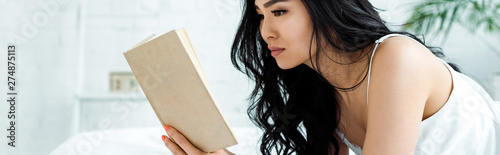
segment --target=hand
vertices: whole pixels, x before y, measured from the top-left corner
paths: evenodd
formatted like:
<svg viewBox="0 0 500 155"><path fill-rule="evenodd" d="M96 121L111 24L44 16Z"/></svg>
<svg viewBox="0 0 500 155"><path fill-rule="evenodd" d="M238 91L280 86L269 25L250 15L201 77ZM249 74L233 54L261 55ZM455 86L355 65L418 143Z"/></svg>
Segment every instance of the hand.
<svg viewBox="0 0 500 155"><path fill-rule="evenodd" d="M206 153L198 149L191 144L183 135L173 128L171 128L167 125L165 125L165 129L170 138L171 138L177 143L175 143L169 139L166 135L162 135L162 139L164 142L167 148L175 155L232 155L234 154L230 152L225 149L218 150L210 153Z"/></svg>

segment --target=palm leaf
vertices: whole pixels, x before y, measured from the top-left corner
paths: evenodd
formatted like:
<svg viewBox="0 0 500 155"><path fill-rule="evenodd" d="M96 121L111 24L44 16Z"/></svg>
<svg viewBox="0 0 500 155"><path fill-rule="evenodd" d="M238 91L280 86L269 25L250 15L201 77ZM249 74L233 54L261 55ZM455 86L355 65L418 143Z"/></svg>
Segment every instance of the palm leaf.
<svg viewBox="0 0 500 155"><path fill-rule="evenodd" d="M443 34L445 41L453 25L458 24L468 28L469 32L474 32L480 28L490 32L500 32L500 0L426 0L418 4L412 9L412 14L403 27L404 30L411 31L415 33L426 34Z"/></svg>

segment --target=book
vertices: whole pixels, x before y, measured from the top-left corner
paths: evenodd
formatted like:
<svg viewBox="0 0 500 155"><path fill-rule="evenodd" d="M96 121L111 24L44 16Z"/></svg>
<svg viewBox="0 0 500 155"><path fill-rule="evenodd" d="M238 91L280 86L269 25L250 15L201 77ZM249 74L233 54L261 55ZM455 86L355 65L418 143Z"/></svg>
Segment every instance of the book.
<svg viewBox="0 0 500 155"><path fill-rule="evenodd" d="M139 84L149 102L161 123L162 126L168 125L173 127L183 134L194 146L205 152L210 152L228 147L237 144L236 138L222 115L210 90L205 76L190 40L184 27L180 29L173 30L162 35L155 37L151 35L127 51L123 53Z"/></svg>

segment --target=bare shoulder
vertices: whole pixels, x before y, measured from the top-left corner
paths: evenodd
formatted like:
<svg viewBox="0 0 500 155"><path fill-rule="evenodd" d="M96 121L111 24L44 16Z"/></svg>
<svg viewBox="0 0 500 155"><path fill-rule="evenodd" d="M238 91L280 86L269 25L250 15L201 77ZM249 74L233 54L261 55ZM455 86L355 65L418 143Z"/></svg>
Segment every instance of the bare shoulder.
<svg viewBox="0 0 500 155"><path fill-rule="evenodd" d="M363 146L363 153L372 154L413 154L416 143L426 101L429 99L435 84L433 77L433 66L441 62L430 51L419 43L411 39L404 37L390 37L379 44L373 57L370 84L369 89L367 109L367 129L365 139Z"/></svg>
<svg viewBox="0 0 500 155"><path fill-rule="evenodd" d="M424 68L428 61L436 61L437 59L428 49L418 42L406 37L396 36L385 39L382 43L380 43L376 51L373 59L379 63L387 62L388 63L393 62L397 63L401 65L409 65L414 64Z"/></svg>
<svg viewBox="0 0 500 155"><path fill-rule="evenodd" d="M388 38L381 43L378 46L373 57L370 84L370 92L375 91L380 91L375 89L389 89L391 85L393 90L396 87L412 87L420 93L421 97L429 98L436 89L440 82L442 82L448 72L446 68L436 56L424 46L415 40L406 37L397 36Z"/></svg>
<svg viewBox="0 0 500 155"><path fill-rule="evenodd" d="M425 78L426 77L431 77L429 73L436 67L440 65L442 67L440 60L430 51L426 47L412 39L406 37L396 36L388 38L381 43L379 45L373 57L372 72L376 76L377 74L388 75L388 73L406 75L403 77L409 77L409 76Z"/></svg>
<svg viewBox="0 0 500 155"><path fill-rule="evenodd" d="M397 87L415 87L412 91L411 95L421 95L422 99L424 99L425 107L422 118L423 119L427 118L433 114L442 107L447 100L453 88L451 73L443 63L443 62L424 46L420 43L406 37L390 37L380 44L373 58L372 71L372 79L373 87L386 88L397 89Z"/></svg>

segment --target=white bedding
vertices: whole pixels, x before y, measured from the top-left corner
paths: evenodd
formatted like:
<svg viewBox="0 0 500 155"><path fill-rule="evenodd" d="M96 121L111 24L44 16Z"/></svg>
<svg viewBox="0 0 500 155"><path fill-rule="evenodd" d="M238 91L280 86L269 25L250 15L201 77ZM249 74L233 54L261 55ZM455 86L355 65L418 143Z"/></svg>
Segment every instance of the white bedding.
<svg viewBox="0 0 500 155"><path fill-rule="evenodd" d="M125 155L150 154L167 155L171 154L162 141L160 136L165 134L164 128L130 128L88 132L78 134L69 138L50 153L53 155L82 155L86 154L97 155L103 155L116 154ZM228 150L239 155L256 155L258 150L257 142L261 134L258 129L249 127L243 128L232 128L233 132L238 140L239 144L228 148Z"/></svg>

